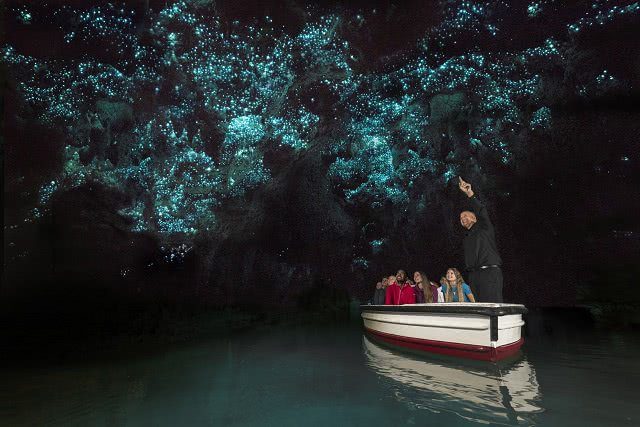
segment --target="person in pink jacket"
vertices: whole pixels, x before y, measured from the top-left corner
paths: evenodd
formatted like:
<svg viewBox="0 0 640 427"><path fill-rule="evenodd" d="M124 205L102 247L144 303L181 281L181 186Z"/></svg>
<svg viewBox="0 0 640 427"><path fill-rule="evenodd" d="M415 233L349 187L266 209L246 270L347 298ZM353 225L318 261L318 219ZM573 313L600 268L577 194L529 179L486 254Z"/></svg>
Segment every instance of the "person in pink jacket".
<svg viewBox="0 0 640 427"><path fill-rule="evenodd" d="M387 287L385 303L387 305L415 304L415 293L413 287L408 282L406 272L399 269L395 277L395 281Z"/></svg>

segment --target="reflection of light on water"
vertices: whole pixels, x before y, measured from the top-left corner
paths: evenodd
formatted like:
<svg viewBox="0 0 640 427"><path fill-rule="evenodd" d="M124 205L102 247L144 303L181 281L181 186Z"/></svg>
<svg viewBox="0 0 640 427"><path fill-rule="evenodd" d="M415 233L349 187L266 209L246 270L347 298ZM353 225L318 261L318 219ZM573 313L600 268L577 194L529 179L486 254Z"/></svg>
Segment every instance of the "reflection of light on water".
<svg viewBox="0 0 640 427"><path fill-rule="evenodd" d="M530 363L524 359L506 367L493 364L464 366L463 362L428 360L390 351L374 343L365 336L363 340L363 349L369 367L386 378L393 380L394 394L397 398L411 406L436 412L446 411L455 413L466 419L482 423L531 424L528 414L543 411L538 405L540 400L538 386L534 370Z"/></svg>

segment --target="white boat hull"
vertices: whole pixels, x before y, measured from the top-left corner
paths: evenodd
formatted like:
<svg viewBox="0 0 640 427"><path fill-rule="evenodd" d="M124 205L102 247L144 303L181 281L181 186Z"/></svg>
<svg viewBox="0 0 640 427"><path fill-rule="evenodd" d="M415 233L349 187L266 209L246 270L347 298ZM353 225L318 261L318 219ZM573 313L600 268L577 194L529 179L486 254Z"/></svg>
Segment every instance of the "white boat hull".
<svg viewBox="0 0 640 427"><path fill-rule="evenodd" d="M365 329L377 338L390 344L413 349L475 359L496 361L512 355L518 351L523 342L521 330L524 323L522 316L527 310L523 305L509 304L452 303L439 304L416 304L396 306L384 306L366 305L361 307Z"/></svg>

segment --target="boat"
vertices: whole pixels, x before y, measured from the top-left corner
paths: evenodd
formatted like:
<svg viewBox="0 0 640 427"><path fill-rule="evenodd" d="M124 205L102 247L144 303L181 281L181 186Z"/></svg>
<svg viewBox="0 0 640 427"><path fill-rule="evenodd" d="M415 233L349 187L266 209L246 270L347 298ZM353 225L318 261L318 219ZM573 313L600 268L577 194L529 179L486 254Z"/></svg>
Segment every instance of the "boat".
<svg viewBox="0 0 640 427"><path fill-rule="evenodd" d="M453 413L467 420L483 424L499 425L535 425L534 415L543 411L541 406L542 400L534 367L525 357L496 363L481 363L460 359L447 359L427 358L388 349L363 336L363 352L368 367L383 378L397 400L413 408L424 409L435 413L446 412Z"/></svg>
<svg viewBox="0 0 640 427"><path fill-rule="evenodd" d="M497 303L434 303L430 304L384 305L361 305L361 314L366 332L383 343L408 349L458 357L495 362L516 355L525 341L522 336L523 316L527 311L525 305Z"/></svg>

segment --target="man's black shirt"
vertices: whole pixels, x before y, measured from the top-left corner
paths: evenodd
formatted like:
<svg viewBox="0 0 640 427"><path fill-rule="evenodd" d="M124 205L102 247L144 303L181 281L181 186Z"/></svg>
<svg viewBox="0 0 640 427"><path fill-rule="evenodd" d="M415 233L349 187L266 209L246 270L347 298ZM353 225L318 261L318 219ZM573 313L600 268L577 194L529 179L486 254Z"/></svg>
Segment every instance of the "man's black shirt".
<svg viewBox="0 0 640 427"><path fill-rule="evenodd" d="M478 221L467 232L463 242L465 262L467 270L474 270L481 266L494 265L501 265L502 261L497 249L495 238L494 228L489 218L487 210L484 204L474 196L469 198Z"/></svg>

